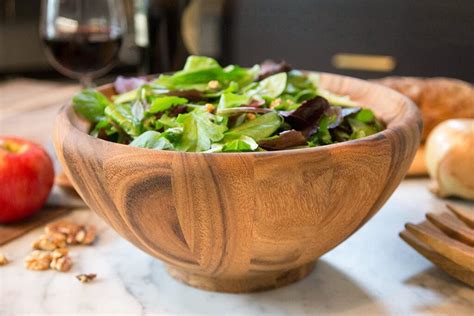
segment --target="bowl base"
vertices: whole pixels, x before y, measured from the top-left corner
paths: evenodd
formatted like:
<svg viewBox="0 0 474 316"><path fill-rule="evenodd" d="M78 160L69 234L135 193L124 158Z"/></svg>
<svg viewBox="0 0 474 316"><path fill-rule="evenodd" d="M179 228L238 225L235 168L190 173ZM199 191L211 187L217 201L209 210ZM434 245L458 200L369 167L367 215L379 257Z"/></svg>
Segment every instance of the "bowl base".
<svg viewBox="0 0 474 316"><path fill-rule="evenodd" d="M262 272L258 274L252 275L247 278L237 279L225 279L209 277L192 273L168 266L167 269L169 274L174 278L188 285L193 287L210 291L234 293L243 293L263 291L274 289L288 285L304 278L310 274L314 268L315 261L314 261L296 268L288 270L282 270L266 272Z"/></svg>

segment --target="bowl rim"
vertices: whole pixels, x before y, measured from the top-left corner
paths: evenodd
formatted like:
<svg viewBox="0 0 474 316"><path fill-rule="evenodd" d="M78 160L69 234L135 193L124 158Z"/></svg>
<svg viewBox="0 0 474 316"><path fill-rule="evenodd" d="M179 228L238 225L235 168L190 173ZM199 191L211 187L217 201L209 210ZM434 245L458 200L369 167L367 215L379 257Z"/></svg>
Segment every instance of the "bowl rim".
<svg viewBox="0 0 474 316"><path fill-rule="evenodd" d="M135 150L171 155L182 154L187 155L210 156L224 156L228 157L237 156L266 156L280 154L289 155L293 154L314 153L327 150L350 146L356 146L365 143L372 143L396 135L408 121L414 121L419 127L419 135L421 135L423 123L421 119L421 112L412 100L399 92L377 83L358 78L342 75L325 72L302 70L304 72L315 73L333 79L344 79L372 86L394 95L404 101L398 106L403 107L407 110L401 118L395 118L388 122L382 121L386 125L385 129L372 135L357 139L321 146L287 149L272 151L250 152L189 152L179 151L159 150L147 148L136 147L132 147L128 145L113 142L94 137L84 131L72 122L71 118L75 118L80 121L87 122L75 112L70 101L62 106L58 112L57 117L64 116L69 126L77 133L87 136L92 141L97 142L118 148L131 148ZM113 83L109 83L94 88L99 91L109 88L113 88ZM154 77L158 75L149 75L148 77Z"/></svg>

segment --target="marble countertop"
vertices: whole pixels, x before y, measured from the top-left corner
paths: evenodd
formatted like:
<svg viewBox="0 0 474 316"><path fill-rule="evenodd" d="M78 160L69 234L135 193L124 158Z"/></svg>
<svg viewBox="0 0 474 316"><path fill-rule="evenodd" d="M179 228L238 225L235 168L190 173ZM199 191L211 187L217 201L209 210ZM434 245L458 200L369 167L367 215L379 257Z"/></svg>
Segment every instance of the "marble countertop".
<svg viewBox="0 0 474 316"><path fill-rule="evenodd" d="M403 182L380 212L349 239L320 259L313 273L304 280L281 289L253 294L224 294L207 292L185 286L167 275L163 264L142 252L120 237L92 212L86 209L74 211L67 217L79 223L93 223L98 227L100 235L95 246L70 248L74 263L72 271L65 273L51 271L35 272L23 268L23 259L30 251L30 244L43 232L40 228L0 248L13 262L0 268L0 316L33 314L38 315L64 314L71 315L192 315L196 314L217 315L297 315L301 314L388 315L435 314L467 315L474 310L474 291L446 275L404 243L398 236L405 222L421 222L426 212L444 209L444 202L434 197L427 189L428 180L412 179ZM0 83L0 134L13 134L49 145L52 121L58 108L78 90L78 86L40 80L18 79ZM74 278L77 273L97 273L98 279L89 284L81 284ZM33 92L35 96L33 103L30 96Z"/></svg>
<svg viewBox="0 0 474 316"><path fill-rule="evenodd" d="M94 246L70 248L74 263L72 271L65 273L49 271L37 272L26 270L23 266L23 258L30 252L30 245L41 233L42 227L4 246L0 250L12 260L10 264L0 268L0 314L5 316L27 314L70 314L93 315L101 314L126 315L146 315L150 314L169 315L180 314L253 315L268 314L275 315L324 314L367 315L379 314L386 315L435 314L467 315L474 310L474 290L449 277L405 244L398 236L405 222L418 222L422 220L425 212L443 209L444 201L435 198L427 189L428 180L413 179L404 181L377 215L349 239L319 260L313 273L302 281L280 289L254 294L225 294L208 292L188 287L168 276L162 263L152 258L121 238L91 211L84 209L74 211L67 217L79 223L93 223L98 227L99 238ZM81 284L73 277L79 273L97 273L97 280L88 284Z"/></svg>

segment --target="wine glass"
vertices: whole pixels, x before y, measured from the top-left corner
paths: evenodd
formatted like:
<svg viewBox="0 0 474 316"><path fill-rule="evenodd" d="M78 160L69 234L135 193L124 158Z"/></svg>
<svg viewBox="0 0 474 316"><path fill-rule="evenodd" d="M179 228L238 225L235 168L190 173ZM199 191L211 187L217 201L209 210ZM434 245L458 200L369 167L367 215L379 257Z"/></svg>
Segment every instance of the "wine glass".
<svg viewBox="0 0 474 316"><path fill-rule="evenodd" d="M91 87L93 79L106 74L115 64L118 60L118 56L126 26L125 12L122 0L42 0L40 31L41 38L44 44L46 55L49 61L56 70L69 77L80 80L83 87Z"/></svg>

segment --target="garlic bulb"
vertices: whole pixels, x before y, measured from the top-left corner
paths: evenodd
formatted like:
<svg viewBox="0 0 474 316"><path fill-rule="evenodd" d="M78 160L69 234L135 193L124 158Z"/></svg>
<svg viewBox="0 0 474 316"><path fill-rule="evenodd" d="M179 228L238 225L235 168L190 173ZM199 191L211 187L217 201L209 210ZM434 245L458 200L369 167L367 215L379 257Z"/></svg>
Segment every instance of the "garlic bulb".
<svg viewBox="0 0 474 316"><path fill-rule="evenodd" d="M441 197L454 196L474 200L474 119L452 119L441 123L430 133L426 143L426 161L428 172L434 183L433 191Z"/></svg>

